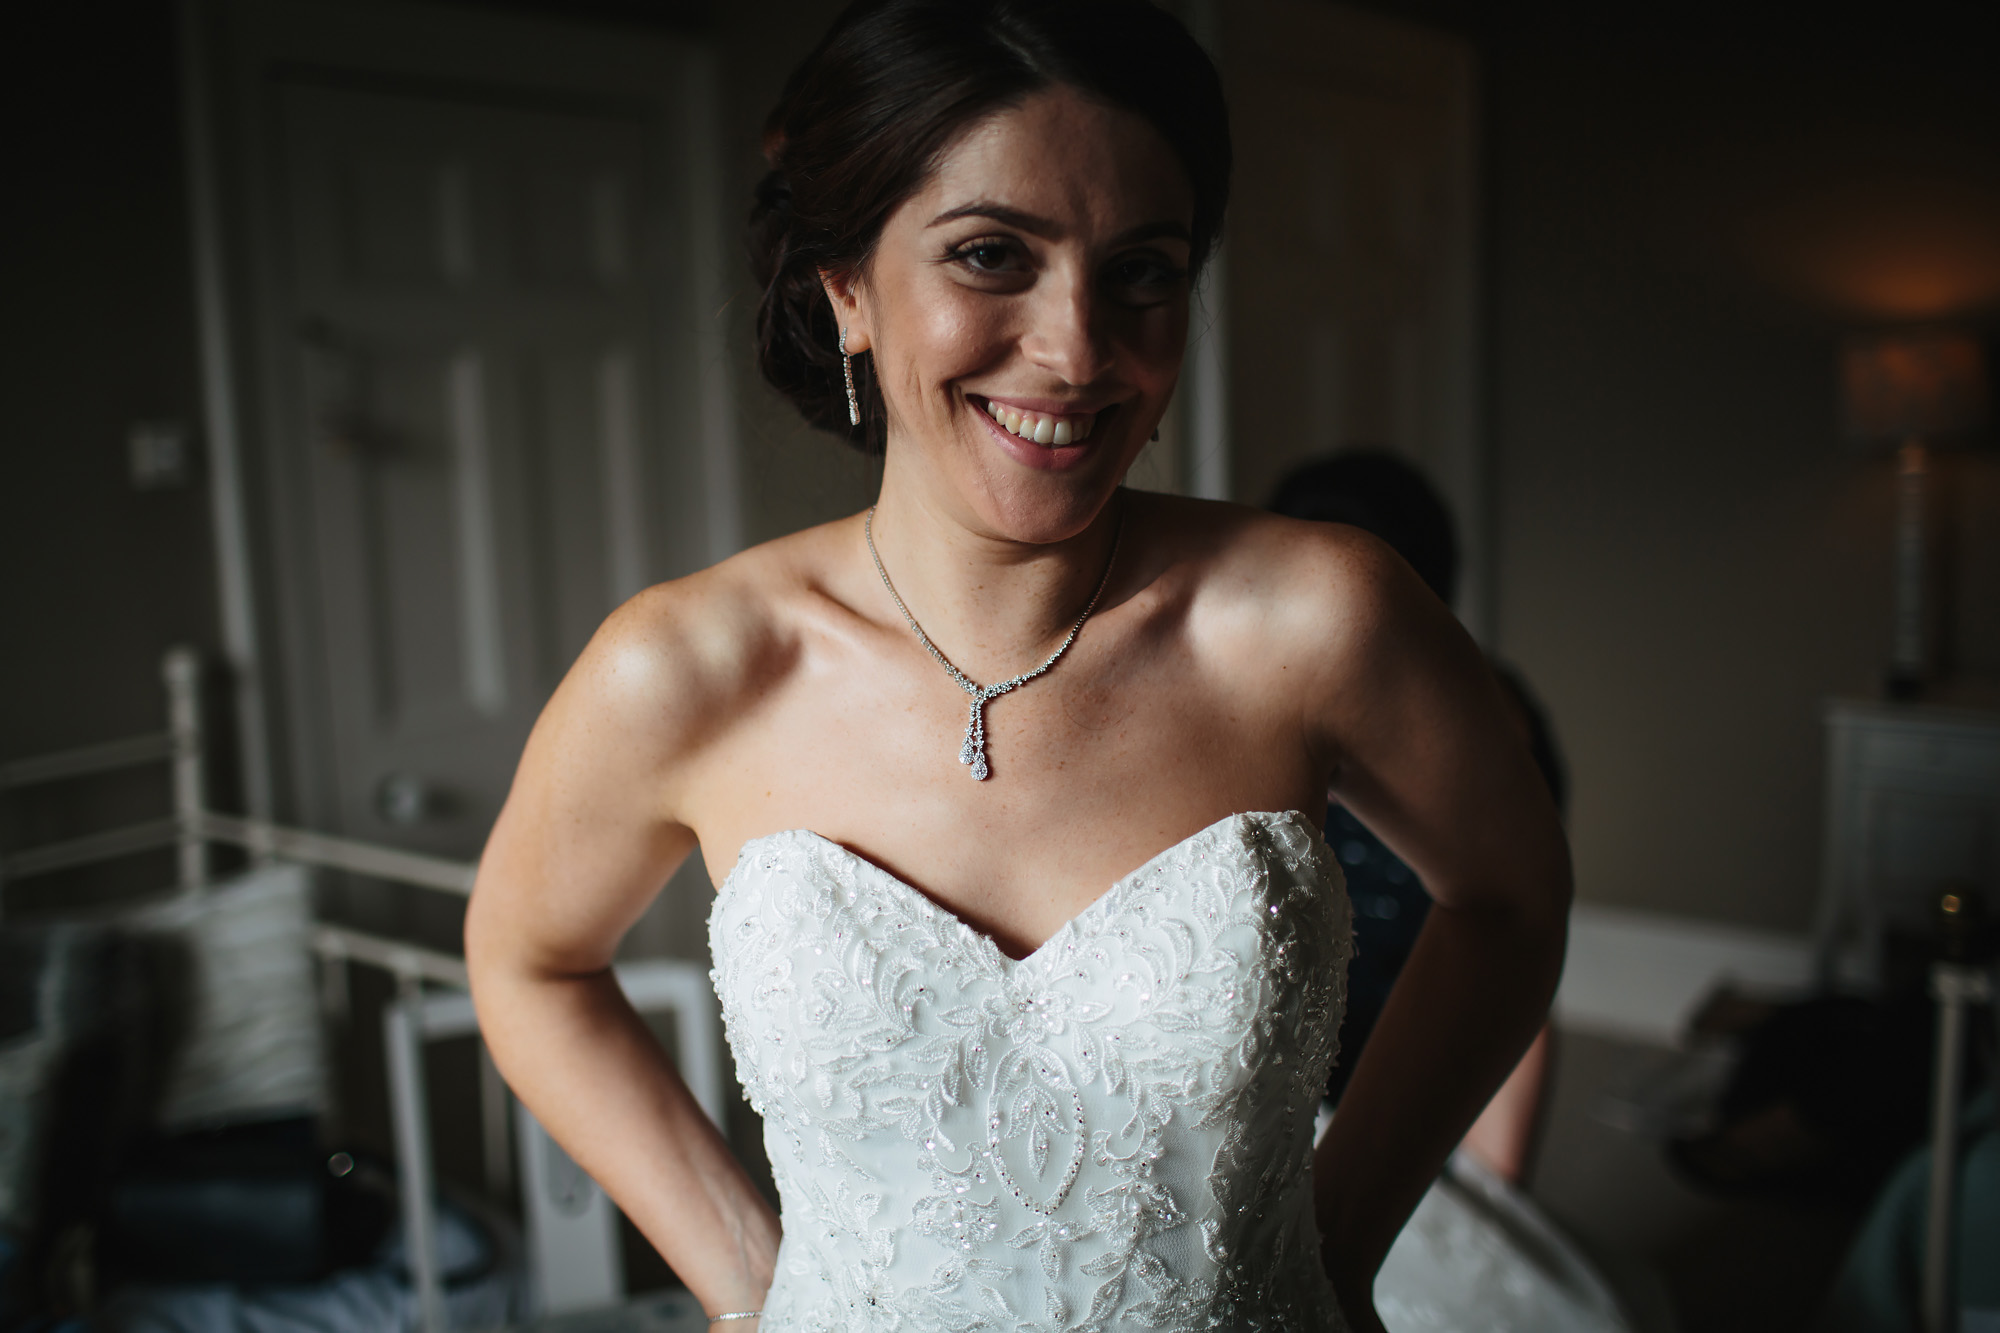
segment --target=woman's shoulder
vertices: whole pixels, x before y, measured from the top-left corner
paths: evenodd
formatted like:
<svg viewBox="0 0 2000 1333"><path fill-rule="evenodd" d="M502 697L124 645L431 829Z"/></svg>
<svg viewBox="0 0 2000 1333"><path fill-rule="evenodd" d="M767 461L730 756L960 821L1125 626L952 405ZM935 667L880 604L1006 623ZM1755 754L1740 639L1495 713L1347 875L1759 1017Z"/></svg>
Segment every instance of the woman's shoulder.
<svg viewBox="0 0 2000 1333"><path fill-rule="evenodd" d="M1179 581L1194 613L1230 618L1253 618L1275 630L1295 619L1316 627L1378 617L1412 594L1413 576L1393 550L1372 534L1345 524L1295 520L1236 503L1148 493L1143 500L1153 511L1153 526L1161 535L1167 564L1181 571Z"/></svg>
<svg viewBox="0 0 2000 1333"><path fill-rule="evenodd" d="M852 520L842 520L754 546L703 570L647 588L616 609L600 627L564 682L563 691L588 696L614 717L644 718L647 728L674 732L677 750L688 747L741 711L744 703L768 692L797 653L799 639L810 632L813 603L826 600L820 572L827 567L840 530Z"/></svg>
<svg viewBox="0 0 2000 1333"><path fill-rule="evenodd" d="M1175 554L1168 567L1177 570L1183 632L1194 657L1244 698L1260 697L1280 708L1303 707L1316 713L1334 698L1352 708L1378 696L1383 682L1445 651L1439 644L1459 633L1450 612L1387 543L1350 525L1296 520L1239 505L1161 497L1156 527Z"/></svg>
<svg viewBox="0 0 2000 1333"><path fill-rule="evenodd" d="M713 643L752 642L781 627L802 601L823 592L821 575L847 547L858 543L858 519L850 516L754 545L717 563L680 578L653 585L630 600L606 622L607 628L664 631Z"/></svg>

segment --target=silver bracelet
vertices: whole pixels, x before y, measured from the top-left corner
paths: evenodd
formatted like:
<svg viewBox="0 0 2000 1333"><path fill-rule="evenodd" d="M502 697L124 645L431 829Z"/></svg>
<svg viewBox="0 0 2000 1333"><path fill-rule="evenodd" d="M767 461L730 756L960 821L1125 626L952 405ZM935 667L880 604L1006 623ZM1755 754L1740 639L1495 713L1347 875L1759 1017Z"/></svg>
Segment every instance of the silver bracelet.
<svg viewBox="0 0 2000 1333"><path fill-rule="evenodd" d="M755 1311L744 1311L723 1313L709 1316L708 1322L712 1324L718 1322L756 1318L761 1316L761 1310Z"/></svg>

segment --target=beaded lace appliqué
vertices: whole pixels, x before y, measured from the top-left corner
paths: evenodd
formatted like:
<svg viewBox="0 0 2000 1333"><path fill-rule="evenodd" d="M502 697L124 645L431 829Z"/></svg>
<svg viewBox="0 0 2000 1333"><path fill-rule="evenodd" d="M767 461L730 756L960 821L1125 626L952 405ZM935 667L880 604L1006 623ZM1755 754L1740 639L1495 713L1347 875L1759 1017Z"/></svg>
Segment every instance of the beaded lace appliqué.
<svg viewBox="0 0 2000 1333"><path fill-rule="evenodd" d="M1321 1269L1311 1210L1312 1119L1333 1058L1352 935L1336 862L1309 819L1291 813L1235 815L1178 844L1122 880L1026 959L1017 960L903 882L816 834L789 831L748 843L710 913L713 976L745 1094L760 1114L783 1206L784 1240L762 1327L771 1330L1071 1333L1119 1328L1334 1331L1344 1328Z"/></svg>

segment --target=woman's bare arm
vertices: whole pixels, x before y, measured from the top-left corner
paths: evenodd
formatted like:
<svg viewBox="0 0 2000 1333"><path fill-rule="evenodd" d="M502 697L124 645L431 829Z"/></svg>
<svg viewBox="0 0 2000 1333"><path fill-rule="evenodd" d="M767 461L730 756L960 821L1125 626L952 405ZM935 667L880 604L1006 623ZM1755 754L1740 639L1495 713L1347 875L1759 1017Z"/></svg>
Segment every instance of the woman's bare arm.
<svg viewBox="0 0 2000 1333"><path fill-rule="evenodd" d="M1488 666L1473 642L1400 559L1372 539L1348 532L1332 543L1335 631L1307 727L1328 750L1336 796L1417 872L1436 903L1354 1073L1315 1162L1317 1212L1329 1270L1358 1330L1376 1328L1371 1285L1387 1250L1450 1152L1515 1065L1543 1023L1561 967L1570 890L1569 854L1558 816Z"/></svg>
<svg viewBox="0 0 2000 1333"><path fill-rule="evenodd" d="M611 977L617 942L696 843L680 816L688 767L753 672L745 669L742 627L696 588L673 584L644 595L612 616L563 683L535 728L482 860L467 920L466 951L481 1028L501 1072L538 1120L609 1193L711 1312L757 1310L773 1277L779 1223Z"/></svg>

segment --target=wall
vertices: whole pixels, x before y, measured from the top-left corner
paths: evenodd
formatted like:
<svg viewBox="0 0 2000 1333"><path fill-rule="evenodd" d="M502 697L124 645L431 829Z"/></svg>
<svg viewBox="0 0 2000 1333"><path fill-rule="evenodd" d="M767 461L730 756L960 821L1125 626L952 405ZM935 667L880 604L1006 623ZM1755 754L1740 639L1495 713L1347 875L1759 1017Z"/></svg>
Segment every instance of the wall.
<svg viewBox="0 0 2000 1333"><path fill-rule="evenodd" d="M139 493L127 480L126 433L137 419L199 423L170 5L122 0L87 6L43 6L14 26L5 147L7 207L0 211L0 398L9 413L0 496L0 761L163 728L160 653L180 641L211 651L218 641L205 491L199 475L184 489ZM0 846L18 847L165 812L164 770L127 777L79 780L0 801ZM17 907L43 893L96 894L137 882L165 883L171 872L164 856L20 884L8 896Z"/></svg>
<svg viewBox="0 0 2000 1333"><path fill-rule="evenodd" d="M1494 461L1500 646L1546 697L1573 767L1572 831L1584 899L1794 931L1806 925L1818 873L1821 698L1875 693L1889 654L1889 467L1847 456L1838 435L1833 359L1842 332L1906 318L1982 318L2000 295L2000 97L1961 53L1982 48L1925 6L1871 32L1694 29L1684 17L1579 24L1526 17L1482 32L1489 82L1490 439ZM1961 671L2000 675L2000 469L1989 460L1958 460L1942 478L1958 512L1951 624Z"/></svg>
<svg viewBox="0 0 2000 1333"><path fill-rule="evenodd" d="M751 357L757 289L749 277L746 257L733 268L738 280L731 307L731 345L741 350L737 368L745 536L748 542L767 540L863 508L872 501L879 478L878 467L830 435L808 429L794 411L757 374ZM792 68L808 53L843 5L828 0L763 0L758 4L718 5L712 32L722 57L725 104L722 110L728 200L743 202L728 218L733 228L747 218L752 191L766 169L760 152L763 124Z"/></svg>

